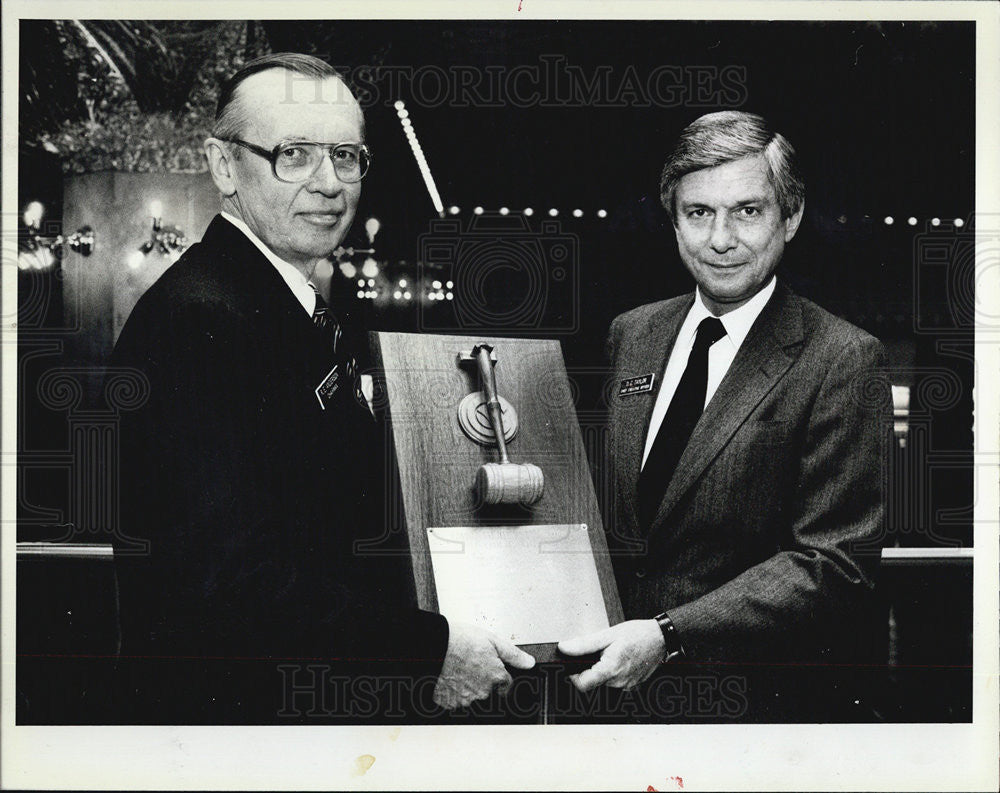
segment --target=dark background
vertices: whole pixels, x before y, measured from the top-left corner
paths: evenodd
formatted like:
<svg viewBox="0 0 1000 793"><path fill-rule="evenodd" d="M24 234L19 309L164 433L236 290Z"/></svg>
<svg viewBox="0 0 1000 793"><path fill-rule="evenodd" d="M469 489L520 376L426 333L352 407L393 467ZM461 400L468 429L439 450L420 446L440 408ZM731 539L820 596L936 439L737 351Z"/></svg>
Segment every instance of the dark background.
<svg viewBox="0 0 1000 793"><path fill-rule="evenodd" d="M972 545L972 234L974 230L975 29L973 23L601 22L269 22L251 23L252 40L271 49L310 52L349 70L357 86L377 89L362 98L375 165L366 179L359 220L374 214L383 222L376 246L394 277L438 272L420 247L436 216L391 104L405 101L446 207L460 206L457 232L433 230L432 239L470 239L471 209L535 208L526 230L546 246L554 237L573 239L577 253L565 279L542 255L540 277L547 280L541 315L494 331L560 338L570 373L601 366L604 335L613 316L638 304L686 292L694 286L680 265L672 232L658 198L658 175L679 129L704 112L734 108L761 113L797 147L807 183L806 217L778 272L795 290L880 337L890 348L893 382L911 386L911 428L919 429L894 465L889 527L901 545ZM885 717L965 720L971 716L971 570L888 578L895 619L903 632L899 647L914 646L912 670L895 673L902 697L883 707ZM403 76L398 89L357 69L485 69L542 68L546 57L580 70L586 80L607 69L610 94L604 104L570 99L559 106L519 106L500 94L497 107L434 101ZM55 80L60 62L41 23L22 23L21 204L37 198L50 207L48 219L58 224L62 173L59 159L35 144L34 133L48 123L81 114L71 80ZM34 388L46 365L23 353L62 338L59 270L48 273L21 273L20 451L66 447L66 418L36 405ZM22 482L19 539L58 539L66 492L65 474L35 474ZM403 330L468 330L454 306L398 304L379 300L373 305L376 327ZM633 94L616 95L631 66L641 81L663 64L681 69L675 101L644 103ZM487 273L481 282L494 306L516 306L525 299L532 275L514 267ZM578 409L583 423L600 419L600 383L581 375ZM152 91L146 107L182 109L184 98ZM707 89L688 82L712 70L730 69L727 87L709 79ZM550 206L560 209L558 232L540 226ZM942 376L960 385L945 399L933 388ZM461 253L440 268L461 282ZM345 244L365 242L360 220ZM930 704L916 694L924 687L935 691Z"/></svg>

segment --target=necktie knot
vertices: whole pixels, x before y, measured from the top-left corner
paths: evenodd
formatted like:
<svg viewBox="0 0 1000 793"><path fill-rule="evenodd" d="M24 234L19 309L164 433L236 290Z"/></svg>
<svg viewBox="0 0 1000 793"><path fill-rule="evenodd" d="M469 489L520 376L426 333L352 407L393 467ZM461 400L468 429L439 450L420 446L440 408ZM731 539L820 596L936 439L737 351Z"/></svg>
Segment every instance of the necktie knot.
<svg viewBox="0 0 1000 793"><path fill-rule="evenodd" d="M721 321L715 317L707 317L699 323L697 331L694 347L700 350L705 350L712 346L714 343L726 335L725 329Z"/></svg>
<svg viewBox="0 0 1000 793"><path fill-rule="evenodd" d="M328 312L328 305L315 285L310 282L308 284L314 294L315 299L314 308L312 314L312 318L317 325L324 325L327 320Z"/></svg>
<svg viewBox="0 0 1000 793"><path fill-rule="evenodd" d="M310 286L314 293L315 301L312 317L313 323L327 334L334 352L336 351L343 332L336 316L330 311L327 303L320 293L315 285L309 282Z"/></svg>

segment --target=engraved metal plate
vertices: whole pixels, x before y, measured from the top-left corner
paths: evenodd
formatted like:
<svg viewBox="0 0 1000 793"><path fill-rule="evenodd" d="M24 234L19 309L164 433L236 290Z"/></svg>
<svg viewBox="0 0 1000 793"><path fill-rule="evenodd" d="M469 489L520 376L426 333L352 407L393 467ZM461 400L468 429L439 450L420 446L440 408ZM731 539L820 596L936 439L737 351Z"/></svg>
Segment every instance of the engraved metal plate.
<svg viewBox="0 0 1000 793"><path fill-rule="evenodd" d="M436 527L427 529L439 609L449 619L476 624L520 644L544 644L607 628L609 622L586 524L578 523L488 527Z"/></svg>

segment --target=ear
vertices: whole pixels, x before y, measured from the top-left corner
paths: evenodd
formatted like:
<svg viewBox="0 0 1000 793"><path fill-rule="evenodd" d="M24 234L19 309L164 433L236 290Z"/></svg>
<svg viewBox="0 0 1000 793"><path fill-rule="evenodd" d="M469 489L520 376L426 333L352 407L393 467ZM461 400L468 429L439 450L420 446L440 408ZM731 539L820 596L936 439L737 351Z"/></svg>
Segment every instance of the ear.
<svg viewBox="0 0 1000 793"><path fill-rule="evenodd" d="M802 219L804 211L804 200L803 200L796 212L791 216L785 220L786 227L785 236L785 243L790 242L795 235Z"/></svg>
<svg viewBox="0 0 1000 793"><path fill-rule="evenodd" d="M208 162L210 172L213 180L220 192L226 197L232 196L236 191L236 187L233 174L234 160L230 151L225 147L224 142L216 138L207 138L204 144L204 149Z"/></svg>

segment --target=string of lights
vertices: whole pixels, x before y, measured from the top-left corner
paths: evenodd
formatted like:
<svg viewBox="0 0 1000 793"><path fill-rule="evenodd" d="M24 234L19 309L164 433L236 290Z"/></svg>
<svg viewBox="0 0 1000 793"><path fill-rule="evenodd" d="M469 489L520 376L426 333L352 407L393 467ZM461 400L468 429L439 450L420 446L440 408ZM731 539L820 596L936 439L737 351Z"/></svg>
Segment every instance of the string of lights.
<svg viewBox="0 0 1000 793"><path fill-rule="evenodd" d="M397 100L394 105L404 133L407 139L431 199L433 205L440 218L444 216L444 210L443 203L432 175L428 164L403 100Z"/></svg>
<svg viewBox="0 0 1000 793"><path fill-rule="evenodd" d="M582 219L588 217L595 217L602 220L609 218L607 209L585 210L577 207L571 210L564 210L554 207L547 210L548 217L556 218L564 214L577 219ZM471 211L473 215L480 216L484 214L496 214L503 216L520 213L526 217L533 217L537 211L532 207L526 207L522 209L513 209L504 205L492 210L481 205L475 205ZM938 227L949 222L956 228L963 228L966 221L962 218L958 217L951 219L936 217L925 218L924 222L934 227ZM461 215L463 211L461 207L453 205L448 208L447 213L453 216ZM906 224L912 227L918 225L921 221L915 216L906 217ZM896 218L892 216L884 216L883 221L886 226L893 226L896 222ZM866 222L872 222L875 218L870 215L864 215L862 219ZM848 223L848 218L843 215L838 218L840 223Z"/></svg>

